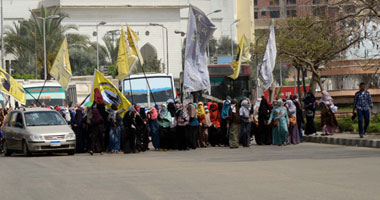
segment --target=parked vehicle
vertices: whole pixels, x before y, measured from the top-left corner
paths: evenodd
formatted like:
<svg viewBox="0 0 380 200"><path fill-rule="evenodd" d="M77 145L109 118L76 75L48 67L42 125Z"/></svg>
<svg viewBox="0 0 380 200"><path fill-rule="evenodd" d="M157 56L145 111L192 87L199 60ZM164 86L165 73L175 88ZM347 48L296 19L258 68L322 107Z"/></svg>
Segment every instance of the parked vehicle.
<svg viewBox="0 0 380 200"><path fill-rule="evenodd" d="M42 108L28 108L21 110L15 110L8 114L3 130L4 137L3 148L3 155L8 156L15 152L21 152L26 156L30 156L34 153L61 152L67 153L74 156L76 144L76 138L73 131L59 113L53 110Z"/></svg>

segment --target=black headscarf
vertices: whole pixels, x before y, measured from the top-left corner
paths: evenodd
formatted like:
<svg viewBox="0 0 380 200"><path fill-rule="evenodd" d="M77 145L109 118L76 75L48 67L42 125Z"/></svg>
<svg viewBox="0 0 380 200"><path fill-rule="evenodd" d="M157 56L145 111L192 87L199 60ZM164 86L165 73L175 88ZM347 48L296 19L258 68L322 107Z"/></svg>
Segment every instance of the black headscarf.
<svg viewBox="0 0 380 200"><path fill-rule="evenodd" d="M268 113L269 107L268 103L264 96L262 96L262 99L260 103L259 110L259 120L268 120L269 116L269 111Z"/></svg>
<svg viewBox="0 0 380 200"><path fill-rule="evenodd" d="M145 120L147 117L145 112L145 108L141 107L139 111L139 113L141 117L141 118Z"/></svg>
<svg viewBox="0 0 380 200"><path fill-rule="evenodd" d="M316 101L316 99L314 95L310 90L308 93L309 96L310 94L310 98L308 95L303 101L305 105L307 105L311 103L313 103L313 105Z"/></svg>
<svg viewBox="0 0 380 200"><path fill-rule="evenodd" d="M169 112L170 112L171 116L174 117L176 112L175 104L173 103L169 103L167 107Z"/></svg>
<svg viewBox="0 0 380 200"><path fill-rule="evenodd" d="M82 126L83 120L83 113L81 109L79 107L76 111L76 113L74 117L74 124L77 124L79 127Z"/></svg>

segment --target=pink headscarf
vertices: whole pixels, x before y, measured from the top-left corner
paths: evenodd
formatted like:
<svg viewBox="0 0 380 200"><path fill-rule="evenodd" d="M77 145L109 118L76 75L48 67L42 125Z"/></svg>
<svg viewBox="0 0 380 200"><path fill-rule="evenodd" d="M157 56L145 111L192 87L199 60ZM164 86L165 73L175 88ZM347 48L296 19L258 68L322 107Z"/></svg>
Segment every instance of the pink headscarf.
<svg viewBox="0 0 380 200"><path fill-rule="evenodd" d="M149 110L148 118L152 120L156 120L158 115L157 111L155 107L151 106Z"/></svg>
<svg viewBox="0 0 380 200"><path fill-rule="evenodd" d="M328 106L334 103L332 102L333 100L332 98L327 91L322 91L322 96L319 102L320 103L318 104L323 103Z"/></svg>

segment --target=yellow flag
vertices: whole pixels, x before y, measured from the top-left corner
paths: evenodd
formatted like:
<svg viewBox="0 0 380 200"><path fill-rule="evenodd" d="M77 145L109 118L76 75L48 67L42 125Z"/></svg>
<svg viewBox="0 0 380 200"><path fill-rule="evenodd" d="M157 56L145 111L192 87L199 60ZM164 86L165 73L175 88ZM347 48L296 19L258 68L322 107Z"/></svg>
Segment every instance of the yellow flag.
<svg viewBox="0 0 380 200"><path fill-rule="evenodd" d="M23 104L27 103L26 102L26 97L24 89L20 83L19 83L14 79L2 68L0 68L0 75L1 83L0 88L1 86L1 91L7 94L12 96L18 101Z"/></svg>
<svg viewBox="0 0 380 200"><path fill-rule="evenodd" d="M138 57L139 60L141 65L145 64L144 63L142 55L138 47L137 42L140 39L134 31L127 25L128 39L129 44L133 54Z"/></svg>
<svg viewBox="0 0 380 200"><path fill-rule="evenodd" d="M123 80L129 73L129 65L127 51L127 47L126 40L125 36L124 29L122 28L119 45L118 55L117 62L117 69L118 79Z"/></svg>
<svg viewBox="0 0 380 200"><path fill-rule="evenodd" d="M90 98L90 102L94 102L94 89L97 87L102 95L105 105L105 107L111 109L111 105L116 105L121 117L124 117L125 113L127 112L129 107L131 104L126 98L113 83L104 76L101 72L97 71L95 71L94 79L93 83L91 96Z"/></svg>
<svg viewBox="0 0 380 200"><path fill-rule="evenodd" d="M71 65L70 66L68 47L67 41L66 37L65 37L58 52L54 62L50 71L50 75L56 79L65 90L66 90L69 84L70 80L72 76Z"/></svg>
<svg viewBox="0 0 380 200"><path fill-rule="evenodd" d="M238 78L240 71L241 66L241 62L246 62L250 60L250 55L249 50L250 46L245 35L241 38L237 51L236 59L232 62L231 66L234 71L234 74L230 75L229 77L235 80Z"/></svg>

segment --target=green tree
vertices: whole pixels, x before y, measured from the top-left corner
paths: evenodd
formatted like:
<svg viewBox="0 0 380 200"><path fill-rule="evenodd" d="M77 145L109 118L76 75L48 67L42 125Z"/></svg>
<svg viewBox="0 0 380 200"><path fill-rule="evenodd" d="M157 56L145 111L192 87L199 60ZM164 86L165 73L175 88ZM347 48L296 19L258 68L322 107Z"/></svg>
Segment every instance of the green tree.
<svg viewBox="0 0 380 200"><path fill-rule="evenodd" d="M36 79L38 74L43 77L44 71L43 67L44 63L43 36L43 21L37 18L40 17L46 17L52 15L59 15L59 19L46 19L46 46L47 64L48 70L50 70L63 39L66 35L68 41L70 54L73 56L72 51L78 53L78 52L83 53L90 48L88 36L72 33L65 34L69 31L78 29L73 25L62 25L62 20L68 16L66 14L59 12L58 8L48 9L41 7L37 12L31 11L31 18L18 24L14 23L13 26L7 27L5 39L4 37L6 53L13 54L16 58L13 67L17 73L36 73ZM76 74L75 70L80 69L81 66L76 66L77 63L83 65L79 61L75 61L71 58L73 73ZM76 58L80 59L78 56Z"/></svg>
<svg viewBox="0 0 380 200"><path fill-rule="evenodd" d="M321 66L325 65L330 61L336 58L343 52L349 48L354 44L361 40L360 34L358 34L356 30L352 29L349 31L335 21L327 17L302 17L298 18L289 18L279 23L277 31L277 44L278 54L288 60L294 66L298 69L305 69L312 73L311 91L315 91L317 82L322 91L324 89L321 80L320 74Z"/></svg>
<svg viewBox="0 0 380 200"><path fill-rule="evenodd" d="M157 59L157 57L150 57L146 59L144 57L144 65L140 66L142 65L138 62L132 72L132 74L140 73L144 72L142 70L144 69L145 72L158 72L158 73L162 72L161 69L161 60Z"/></svg>

